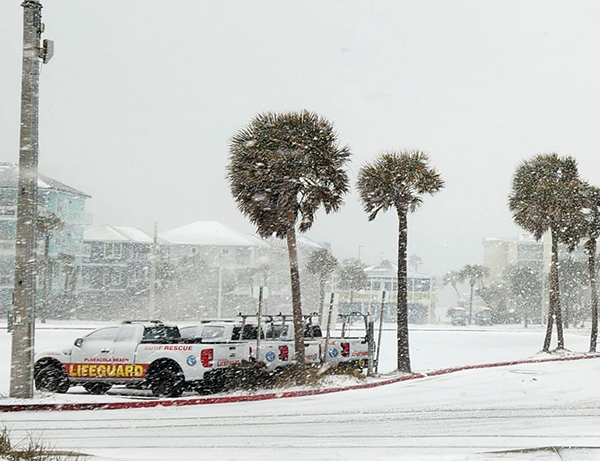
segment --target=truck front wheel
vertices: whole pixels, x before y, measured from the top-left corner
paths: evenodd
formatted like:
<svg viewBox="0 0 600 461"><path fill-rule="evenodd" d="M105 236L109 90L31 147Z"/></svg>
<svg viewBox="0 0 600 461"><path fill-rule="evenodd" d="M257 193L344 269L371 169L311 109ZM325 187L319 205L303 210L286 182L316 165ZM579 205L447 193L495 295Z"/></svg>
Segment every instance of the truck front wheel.
<svg viewBox="0 0 600 461"><path fill-rule="evenodd" d="M70 385L69 380L64 369L60 366L50 363L48 363L36 369L34 375L35 386L37 390L58 393L66 393L68 390Z"/></svg>
<svg viewBox="0 0 600 461"><path fill-rule="evenodd" d="M148 374L148 379L152 393L157 397L179 397L183 393L184 387L184 376L182 371L176 363L172 362L162 362L151 367L151 368Z"/></svg>

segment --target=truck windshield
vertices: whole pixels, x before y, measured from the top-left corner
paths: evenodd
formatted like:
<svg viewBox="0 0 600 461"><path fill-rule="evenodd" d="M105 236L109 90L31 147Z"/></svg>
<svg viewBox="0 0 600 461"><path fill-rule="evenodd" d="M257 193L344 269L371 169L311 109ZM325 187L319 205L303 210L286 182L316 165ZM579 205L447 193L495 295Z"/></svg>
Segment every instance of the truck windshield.
<svg viewBox="0 0 600 461"><path fill-rule="evenodd" d="M181 339L181 336L177 327L173 326L153 326L151 327L145 327L142 342L171 342L176 341Z"/></svg>

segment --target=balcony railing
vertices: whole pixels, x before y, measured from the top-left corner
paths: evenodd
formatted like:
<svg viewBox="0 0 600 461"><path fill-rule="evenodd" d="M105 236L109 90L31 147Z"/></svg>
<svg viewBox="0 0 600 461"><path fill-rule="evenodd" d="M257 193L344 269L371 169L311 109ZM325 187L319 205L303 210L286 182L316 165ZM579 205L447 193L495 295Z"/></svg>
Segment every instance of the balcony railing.
<svg viewBox="0 0 600 461"><path fill-rule="evenodd" d="M0 240L0 254L15 253L15 241L13 240Z"/></svg>
<svg viewBox="0 0 600 461"><path fill-rule="evenodd" d="M16 219L17 211L17 207L15 206L0 206L0 219Z"/></svg>

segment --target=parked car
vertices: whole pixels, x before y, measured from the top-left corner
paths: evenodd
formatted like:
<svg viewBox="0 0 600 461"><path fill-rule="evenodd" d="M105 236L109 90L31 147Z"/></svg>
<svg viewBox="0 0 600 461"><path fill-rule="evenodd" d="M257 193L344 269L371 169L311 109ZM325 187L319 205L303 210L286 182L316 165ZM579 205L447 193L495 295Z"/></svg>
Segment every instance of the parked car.
<svg viewBox="0 0 600 461"><path fill-rule="evenodd" d="M491 309L487 308L486 309L482 309L475 313L475 323L478 325L491 325L493 324L491 316Z"/></svg>
<svg viewBox="0 0 600 461"><path fill-rule="evenodd" d="M451 319L452 325L463 325L463 326L467 324L467 315L465 309L460 307L454 307L450 308L448 313Z"/></svg>

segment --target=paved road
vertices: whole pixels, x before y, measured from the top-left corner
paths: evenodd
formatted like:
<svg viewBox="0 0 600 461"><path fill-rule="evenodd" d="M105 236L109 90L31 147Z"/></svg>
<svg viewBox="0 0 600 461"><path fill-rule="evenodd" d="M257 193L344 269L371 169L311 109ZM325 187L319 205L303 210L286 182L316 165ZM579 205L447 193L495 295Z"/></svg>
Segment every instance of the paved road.
<svg viewBox="0 0 600 461"><path fill-rule="evenodd" d="M600 446L600 398L595 390L600 379L600 359L582 361L526 365L494 369L468 371L372 389L335 394L283 400L193 407L51 413L24 413L0 414L1 418L17 438L30 434L40 436L58 448L72 449L112 459L166 459L274 460L402 460L565 459L600 459L600 452L593 448ZM525 453L505 453L506 450L525 450ZM566 449L543 447L575 447Z"/></svg>

